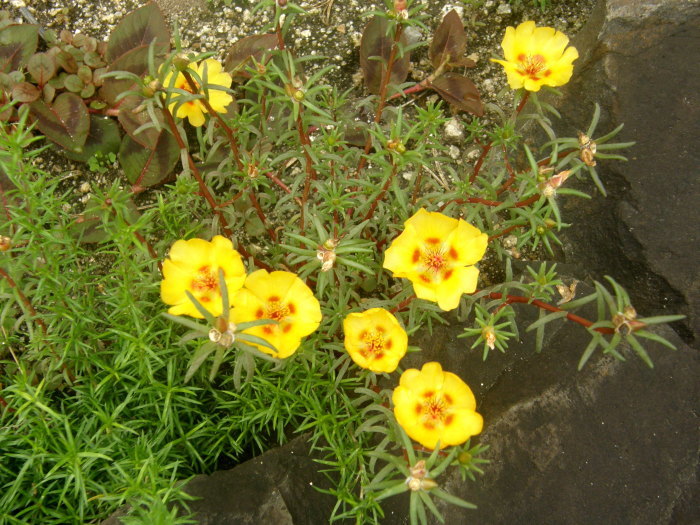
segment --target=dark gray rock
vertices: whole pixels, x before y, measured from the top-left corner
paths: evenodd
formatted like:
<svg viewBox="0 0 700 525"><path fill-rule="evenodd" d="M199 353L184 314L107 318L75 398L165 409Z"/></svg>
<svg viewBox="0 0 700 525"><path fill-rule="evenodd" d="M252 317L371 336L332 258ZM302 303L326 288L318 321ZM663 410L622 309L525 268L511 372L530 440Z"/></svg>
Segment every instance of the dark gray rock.
<svg viewBox="0 0 700 525"><path fill-rule="evenodd" d="M319 492L316 488L328 488L329 482L309 456L308 435L296 437L287 444L246 462L230 470L216 472L210 476L198 476L188 483L186 490L190 495L200 498L188 504L191 510L195 512L200 525L289 525L303 523L325 523L325 516L329 516L336 501L333 497Z"/></svg>
<svg viewBox="0 0 700 525"><path fill-rule="evenodd" d="M700 436L698 424L700 356L667 327L660 332L680 348L675 352L656 346L649 348L656 369L650 369L628 350L623 353L629 360L621 363L603 355L595 356L580 373L575 368L587 341L582 328L572 323L558 322L549 329L543 351L536 355L532 335L528 332L520 344L514 343L506 354L495 353L482 363L479 351L469 351L466 340L455 339L462 329L455 327L440 328L431 336L425 336L422 355L412 356L415 366L432 359L441 361L445 368L458 374L474 389L486 426L478 442L491 446L486 455L491 461L478 481L464 483L456 471L438 480L449 491L478 505L478 510L468 511L451 506L440 506L448 524L577 524L586 523L641 524L698 523L697 477ZM535 319L534 308L518 307L518 315L524 326ZM396 500L386 506L398 515L408 502Z"/></svg>
<svg viewBox="0 0 700 525"><path fill-rule="evenodd" d="M573 42L581 52L572 81L565 88L565 98L558 106L562 114L561 135L575 136L577 130L586 130L595 101L601 103L603 109L598 136L624 122L621 140L638 142L627 153L629 163L599 161L598 170L610 194L608 198L601 197L590 182L578 186L594 195L593 201L582 203L577 199L562 199L566 221L575 225L565 232L567 260L581 263L598 280L605 274L612 275L629 290L636 308L646 314L685 313L689 318L675 327L687 342L692 342L700 327L700 280L698 276L698 227L700 216L698 177L700 170L700 89L700 68L696 67L700 60L700 3L686 0L602 0L590 21Z"/></svg>

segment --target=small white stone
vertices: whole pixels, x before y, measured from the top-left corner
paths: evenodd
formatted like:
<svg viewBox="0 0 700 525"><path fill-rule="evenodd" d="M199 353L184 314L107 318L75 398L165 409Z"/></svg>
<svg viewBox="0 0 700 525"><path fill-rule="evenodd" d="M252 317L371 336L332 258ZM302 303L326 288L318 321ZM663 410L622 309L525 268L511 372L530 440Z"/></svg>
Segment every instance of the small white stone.
<svg viewBox="0 0 700 525"><path fill-rule="evenodd" d="M460 157L461 153L458 147L451 145L449 148L449 155L453 160L457 160Z"/></svg>
<svg viewBox="0 0 700 525"><path fill-rule="evenodd" d="M464 130L462 124L455 118L451 118L445 125L445 137L452 139L463 139L464 135Z"/></svg>
<svg viewBox="0 0 700 525"><path fill-rule="evenodd" d="M504 3L498 6L497 10L497 14L510 14L512 11L510 4Z"/></svg>
<svg viewBox="0 0 700 525"><path fill-rule="evenodd" d="M91 186L89 182L83 182L80 187L79 190L80 192L85 194L86 193L90 192L91 188Z"/></svg>
<svg viewBox="0 0 700 525"><path fill-rule="evenodd" d="M403 173L402 176L406 181L410 181L414 178L415 174L414 173L410 171L407 171Z"/></svg>

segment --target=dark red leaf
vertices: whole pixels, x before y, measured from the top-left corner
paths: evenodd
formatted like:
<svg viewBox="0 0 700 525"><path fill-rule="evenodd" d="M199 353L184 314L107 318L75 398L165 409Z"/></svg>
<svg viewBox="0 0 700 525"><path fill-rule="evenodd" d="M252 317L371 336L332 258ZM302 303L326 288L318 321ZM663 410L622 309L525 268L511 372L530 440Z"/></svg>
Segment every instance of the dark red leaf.
<svg viewBox="0 0 700 525"><path fill-rule="evenodd" d="M145 148L126 134L123 138L118 157L120 163L128 179L135 189L141 189L164 182L173 169L180 155L180 151L177 142L171 134L164 130L159 135L154 149Z"/></svg>
<svg viewBox="0 0 700 525"><path fill-rule="evenodd" d="M55 100L51 107L41 100L36 100L29 105L30 113L37 121L37 127L46 137L68 150L80 153L87 137L90 125L89 113L82 99L73 93L61 93Z"/></svg>
<svg viewBox="0 0 700 525"><path fill-rule="evenodd" d="M394 44L393 38L387 35L388 22L385 18L374 16L367 25L363 32L360 45L360 63L367 89L374 94L379 94L382 81L385 75L392 48ZM390 82L397 84L404 82L408 74L410 62L410 55L407 51L401 58L395 58L391 71ZM405 47L407 43L403 33L400 38L400 44Z"/></svg>
<svg viewBox="0 0 700 525"><path fill-rule="evenodd" d="M111 34L107 44L106 58L108 62L112 62L126 53L136 48L144 46L148 47L155 38L156 53L163 53L168 51L170 46L170 33L166 22L160 10L152 1L144 6L126 15Z"/></svg>
<svg viewBox="0 0 700 525"><path fill-rule="evenodd" d="M273 33L268 34L254 35L239 40L230 47L226 55L224 66L225 71L234 75L244 69L253 58L258 62L262 62L264 54L268 51L276 48L278 43L277 35Z"/></svg>
<svg viewBox="0 0 700 525"><path fill-rule="evenodd" d="M8 72L18 70L25 65L29 59L36 51L38 43L38 26L27 24L13 24L0 29L0 72Z"/></svg>
<svg viewBox="0 0 700 525"><path fill-rule="evenodd" d="M41 95L41 91L37 87L30 83L26 82L22 82L14 85L11 92L13 100L15 100L21 103L25 103L32 102L38 99Z"/></svg>
<svg viewBox="0 0 700 525"><path fill-rule="evenodd" d="M126 71L134 74L140 76L146 73L148 69L148 46L141 46L130 51L122 55L109 66L108 72L117 71ZM110 77L103 80L103 85L100 91L100 97L111 105L117 104L116 97L123 92L133 88L134 82L130 79L118 79Z"/></svg>
<svg viewBox="0 0 700 525"><path fill-rule="evenodd" d="M451 105L455 107L459 110L467 111L477 116L482 116L484 112L484 107L477 88L469 79L461 75L449 72L442 75L437 78L431 83L430 87L436 91Z"/></svg>
<svg viewBox="0 0 700 525"><path fill-rule="evenodd" d="M437 68L444 62L455 64L460 61L466 51L467 39L462 20L454 9L445 15L440 25L435 32L434 36L429 49L429 57L434 68Z"/></svg>
<svg viewBox="0 0 700 525"><path fill-rule="evenodd" d="M36 53L29 58L27 65L27 69L30 74L36 83L42 86L48 82L55 74L57 70L57 65L55 56L45 53Z"/></svg>
<svg viewBox="0 0 700 525"><path fill-rule="evenodd" d="M98 152L105 156L111 153L115 153L119 150L121 138L118 125L113 119L96 115L90 115L90 125L89 132L84 144L81 152L75 152L67 151L66 156L71 159L82 162L86 162Z"/></svg>
<svg viewBox="0 0 700 525"><path fill-rule="evenodd" d="M136 130L146 123L151 122L151 117L142 104L146 100L142 97L131 95L122 100L124 101L120 104L118 120L128 135L135 141L147 148L154 149L156 145L159 135L159 130L154 127L143 129L136 133ZM155 113L157 118L162 122L161 118L162 116L158 109ZM135 112L136 108L141 111Z"/></svg>

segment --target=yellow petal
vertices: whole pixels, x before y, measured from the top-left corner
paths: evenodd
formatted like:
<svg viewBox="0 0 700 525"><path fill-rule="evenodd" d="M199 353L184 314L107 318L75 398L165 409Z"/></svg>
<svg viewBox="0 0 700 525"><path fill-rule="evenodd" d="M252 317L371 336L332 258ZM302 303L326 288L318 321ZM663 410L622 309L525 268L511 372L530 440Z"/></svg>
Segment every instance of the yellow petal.
<svg viewBox="0 0 700 525"><path fill-rule="evenodd" d="M441 447L458 445L464 443L471 437L480 433L483 427L483 416L472 410L461 409L448 414L453 417L449 420L449 424L445 424L440 434Z"/></svg>

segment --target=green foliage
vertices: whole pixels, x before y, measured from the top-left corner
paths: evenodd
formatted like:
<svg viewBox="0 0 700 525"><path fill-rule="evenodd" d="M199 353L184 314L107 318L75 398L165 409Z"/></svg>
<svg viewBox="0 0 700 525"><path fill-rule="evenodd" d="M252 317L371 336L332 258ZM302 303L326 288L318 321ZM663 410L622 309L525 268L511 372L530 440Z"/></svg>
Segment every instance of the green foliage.
<svg viewBox="0 0 700 525"><path fill-rule="evenodd" d="M106 42L65 32L47 37L47 49L37 53L36 26L12 24L0 16L0 170L11 183L2 189L3 202L0 327L0 449L7 452L0 466L0 521L10 523L82 523L100 520L120 506L130 505L124 523L190 523L183 484L189 477L270 448L302 433L308 437L338 501L332 520L380 523L384 499L410 490L408 514L413 524L441 517L434 498L466 508L474 506L441 489L439 476L451 469L472 480L482 469L486 447L476 442L433 453L416 447L393 418L390 390L381 390L375 374L357 368L342 346L342 321L348 313L378 306L393 310L410 335L446 321L437 305L414 297L412 288L382 269L382 255L407 218L421 207L466 219L489 236L495 269L487 287L462 297L458 313L473 347L504 352L519 332L514 303L538 307L541 316L526 328L535 332L539 352L549 322L566 319L580 323L592 338L579 363L582 367L598 348L622 360L620 345L628 345L651 366L643 340L673 346L648 328L680 317L638 318L625 291L611 278L586 297L555 302L565 287L552 264L543 263L514 278L510 260L525 251L535 259L555 252L563 220L559 195L586 196L565 186L567 177L589 175L603 192L594 159L621 159L616 151L631 143L608 143L621 128L595 139L600 110L596 105L590 128L578 138L557 137L552 126L559 113L535 94L516 93L515 102L490 106L488 122L476 87L458 71L468 65L464 27L454 11L442 19L429 42L408 45L402 34L408 26L431 29L418 1L372 13L363 33L360 58L369 95L328 85L322 57L299 56L284 44L302 7L263 0L255 8L275 11L268 28L232 45L222 64L233 77L236 102L221 113L207 107L207 125L194 129L177 116L179 106L206 101L209 93L175 87L176 71L206 87L189 64L209 58L212 53L185 56L175 33L174 51L170 53L170 34L159 10L151 3L126 16ZM223 234L234 240L248 267L292 270L309 285L322 306L323 322L290 359L273 359L245 343L270 344L241 331L270 319L228 325L229 291L222 285L225 313L217 319L204 310L204 323L164 314L159 295L160 263L175 240ZM88 203L74 213L74 198L57 175L38 167L45 150L38 132L100 174L117 160L127 177L94 184ZM447 109L475 114L465 127L465 140L479 155L469 170L452 163L441 134L451 119ZM425 44L434 72L419 84L406 83L412 50ZM391 101L429 88L443 98L404 106ZM550 138L546 144L524 143L530 122L540 126ZM569 314L588 302L597 306L595 322Z"/></svg>

